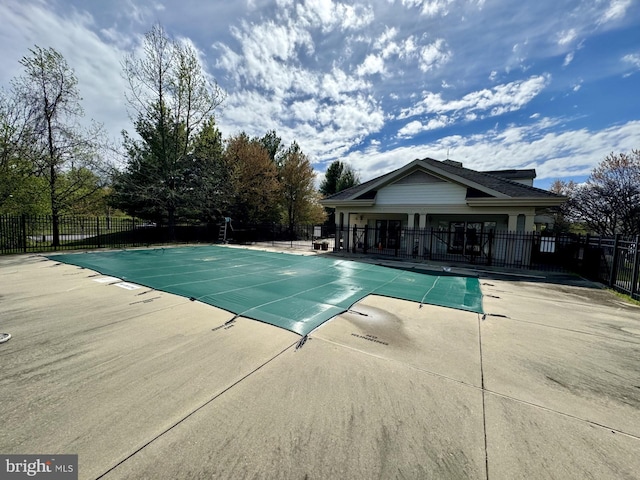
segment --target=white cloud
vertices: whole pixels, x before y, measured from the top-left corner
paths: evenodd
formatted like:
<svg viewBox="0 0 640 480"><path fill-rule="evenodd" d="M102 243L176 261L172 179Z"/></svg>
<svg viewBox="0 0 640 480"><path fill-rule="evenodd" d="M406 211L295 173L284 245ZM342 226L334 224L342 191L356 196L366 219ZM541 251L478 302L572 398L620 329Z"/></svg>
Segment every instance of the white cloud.
<svg viewBox="0 0 640 480"><path fill-rule="evenodd" d="M601 21L603 23L614 20L624 17L627 10L632 4L632 0L611 0L607 9L602 16Z"/></svg>
<svg viewBox="0 0 640 480"><path fill-rule="evenodd" d="M432 69L440 67L450 59L451 54L446 45L444 39L439 38L434 42L423 47L420 52L420 58L419 67L424 73Z"/></svg>
<svg viewBox="0 0 640 480"><path fill-rule="evenodd" d="M398 34L398 30L394 27L386 27L384 31L375 41L373 45L374 48L380 50L384 49L386 45L393 41Z"/></svg>
<svg viewBox="0 0 640 480"><path fill-rule="evenodd" d="M384 60L379 56L373 54L369 54L365 59L363 63L359 65L356 71L357 75L361 76L377 74L383 74L385 71L384 64Z"/></svg>
<svg viewBox="0 0 640 480"><path fill-rule="evenodd" d="M569 52L565 57L564 61L563 62L563 67L565 67L567 66L573 61L574 57L574 52Z"/></svg>
<svg viewBox="0 0 640 480"><path fill-rule="evenodd" d="M420 14L430 17L434 17L440 14L440 15L444 16L448 14L448 7L454 0L402 0L402 5L410 7L416 7L420 8Z"/></svg>
<svg viewBox="0 0 640 480"><path fill-rule="evenodd" d="M320 88L317 93L320 96L325 97L333 101L339 101L343 95L370 89L371 85L364 80L347 74L343 70L334 67L330 72L322 74L320 81Z"/></svg>
<svg viewBox="0 0 640 480"><path fill-rule="evenodd" d="M74 70L78 80L78 89L83 99L82 104L85 110L87 123L92 118L103 124L108 135L119 140L121 129L131 127L124 102L125 82L121 76L121 60L125 53L119 46L133 43L133 38L121 33L121 40L118 44L110 43L107 37L103 39L93 31L94 21L91 15L72 10L68 15L58 15L48 9L45 3L35 3L21 2L19 8L15 2L4 3L0 4L1 29L3 45L13 53L14 58L12 63L5 61L0 73L0 83L7 83L10 78L23 74L22 67L18 62L21 57L29 54L28 50L36 44L43 47L52 47L62 54L69 65Z"/></svg>
<svg viewBox="0 0 640 480"><path fill-rule="evenodd" d="M306 27L319 27L323 32L327 32L337 28L341 30L355 30L360 29L369 24L373 21L374 15L371 7L362 5L353 5L345 3L341 3L330 0L304 0L303 2L296 4L295 12L299 21Z"/></svg>
<svg viewBox="0 0 640 480"><path fill-rule="evenodd" d="M563 46L567 45L574 41L577 37L577 33L575 29L573 28L566 31L560 32L558 36L558 42L557 40L558 45Z"/></svg>
<svg viewBox="0 0 640 480"><path fill-rule="evenodd" d="M398 131L398 137L411 137L423 131L423 126L421 122L416 120L410 122Z"/></svg>
<svg viewBox="0 0 640 480"><path fill-rule="evenodd" d="M571 96L571 88L588 87L596 80L609 80L640 71L640 52L621 50L620 42L612 42L605 53L595 46L595 36L606 32L613 37L638 25L632 0L605 0L571 3L543 0L527 5L526 15L513 15L522 11L522 1L508 0L497 2L450 0L295 0L217 2L214 8L205 3L196 11L188 6L195 0L119 0L115 2L47 2L43 0L0 0L0 42L3 46L0 86L20 71L19 59L34 44L58 48L77 72L87 114L105 123L112 132L129 127L123 96L126 87L120 75L123 53L139 46L139 35L157 20L173 35L192 42L229 96L217 120L225 135L244 130L252 136L274 128L286 144L295 139L316 162L330 161L364 148L383 163L384 149L420 135L420 139L436 136L443 127L455 126L463 136L451 136L419 147L394 150L398 155L413 151L402 162L424 155L444 158L447 148L453 148L451 159L460 153L462 161L480 161L471 150L484 152L500 169L509 155L519 158L533 155L526 142L535 140L543 155L534 157L538 163L557 168L556 158L566 159L569 170L581 170L582 160L546 147L559 138L573 145L570 140L584 134L547 131L548 144L528 129L530 123L540 129L548 106L536 101L535 110L526 109L552 84L548 68L560 70L554 107ZM588 134L597 136L610 120L599 112L596 101ZM500 115L500 122L520 123L483 133L484 120ZM575 60L579 49L597 68ZM360 168L369 174L380 166L367 167L364 156ZM576 74L569 81L560 64ZM612 141L614 127L601 141ZM513 150L503 150L499 142L513 146ZM630 116L621 112L620 122Z"/></svg>
<svg viewBox="0 0 640 480"><path fill-rule="evenodd" d="M303 122L313 122L317 120L317 112L319 108L318 102L314 99L311 99L303 101L297 101L293 103L290 108L291 112L291 117L295 120Z"/></svg>
<svg viewBox="0 0 640 480"><path fill-rule="evenodd" d="M240 27L230 29L232 34L240 43L242 54L237 53L224 44L218 42L214 46L220 53L217 66L226 70L227 74L236 80L246 82L271 92L278 98L283 98L288 91L294 89L307 94L315 91L318 76L296 65L300 49L307 54L314 52L314 44L310 33L299 26L290 23L280 24L270 21L257 25L242 21Z"/></svg>
<svg viewBox="0 0 640 480"><path fill-rule="evenodd" d="M417 53L418 47L415 42L415 40L412 36L403 41L403 43L399 47L399 54L400 58L411 58Z"/></svg>
<svg viewBox="0 0 640 480"><path fill-rule="evenodd" d="M632 53L634 54L629 54L625 55L622 57L622 61L628 64L637 69L640 69L640 53Z"/></svg>
<svg viewBox="0 0 640 480"><path fill-rule="evenodd" d="M347 4L338 4L336 7L337 15L341 20L341 28L344 30L356 30L361 29L372 23L374 19L374 14L371 8L372 7L359 5L354 6Z"/></svg>
<svg viewBox="0 0 640 480"><path fill-rule="evenodd" d="M444 127L450 123L450 119L443 115L429 119L426 125L419 121L412 121L399 130L397 134L398 138L408 138L413 137L422 132L433 130Z"/></svg>
<svg viewBox="0 0 640 480"><path fill-rule="evenodd" d="M445 101L440 93L425 92L422 99L413 107L403 110L398 118L407 118L419 115L450 112L455 117L461 117L464 113L475 112L488 112L483 115L494 116L520 109L534 98L546 87L550 79L550 75L538 75L523 81L518 81L496 86L490 89L485 89L469 93L456 100Z"/></svg>
<svg viewBox="0 0 640 480"><path fill-rule="evenodd" d="M627 152L636 147L635 143L640 134L640 121L633 121L599 130L583 128L575 130L553 131L559 121L541 117L539 121L525 127L509 126L470 136L453 135L441 138L433 142L385 150L371 148L365 153L357 151L342 157L361 172L362 180L366 181L400 167L414 159L428 157L444 160L450 150L449 158L463 162L464 166L479 170L488 170L514 168L535 168L537 172L536 183L548 183L557 178L586 175L612 151Z"/></svg>
<svg viewBox="0 0 640 480"><path fill-rule="evenodd" d="M126 4L122 10L122 16L128 18L141 25L146 25L149 23L149 19L153 19L154 10L160 10L163 8L155 8L158 6L149 6L141 4L132 0L126 0Z"/></svg>

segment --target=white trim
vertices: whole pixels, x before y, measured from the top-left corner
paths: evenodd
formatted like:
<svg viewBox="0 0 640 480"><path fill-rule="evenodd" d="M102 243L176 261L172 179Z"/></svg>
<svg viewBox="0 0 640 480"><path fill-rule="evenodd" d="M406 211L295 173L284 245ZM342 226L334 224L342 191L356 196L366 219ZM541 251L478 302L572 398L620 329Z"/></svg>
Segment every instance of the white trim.
<svg viewBox="0 0 640 480"><path fill-rule="evenodd" d="M516 207L527 206L534 207L555 206L560 205L565 202L566 198L543 198L531 197L527 198L519 197L512 197L508 198L467 198L466 201L467 205L471 207L494 207L503 206Z"/></svg>

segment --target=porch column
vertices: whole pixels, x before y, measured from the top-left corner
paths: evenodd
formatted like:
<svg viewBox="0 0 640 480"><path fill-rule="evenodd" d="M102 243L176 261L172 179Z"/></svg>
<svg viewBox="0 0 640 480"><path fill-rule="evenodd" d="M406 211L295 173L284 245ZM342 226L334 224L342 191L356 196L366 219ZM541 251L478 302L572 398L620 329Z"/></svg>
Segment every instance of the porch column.
<svg viewBox="0 0 640 480"><path fill-rule="evenodd" d="M424 257L428 246L426 243L426 239L427 237L426 232L427 214L419 214L419 223L418 227L419 231L418 242L418 256Z"/></svg>
<svg viewBox="0 0 640 480"><path fill-rule="evenodd" d="M535 215L526 215L525 218L525 222L524 231L527 232L532 232L536 230L535 225Z"/></svg>
<svg viewBox="0 0 640 480"><path fill-rule="evenodd" d="M414 251L416 247L418 238L417 233L418 226L416 220L416 215L418 215L418 212L412 211L407 211L407 230L412 233L406 235L405 240L405 245L404 247L406 255L411 255Z"/></svg>
<svg viewBox="0 0 640 480"><path fill-rule="evenodd" d="M348 249L349 237L349 230L348 225L349 213L344 211L345 210L337 209L335 211L336 233L335 241L339 243L334 246L340 249Z"/></svg>
<svg viewBox="0 0 640 480"><path fill-rule="evenodd" d="M416 216L419 212L411 212L407 213L408 218L407 219L407 223L408 227L412 230L414 230L419 227L418 226L416 222Z"/></svg>
<svg viewBox="0 0 640 480"><path fill-rule="evenodd" d="M508 231L513 232L517 231L517 224L518 214L509 214L508 223Z"/></svg>
<svg viewBox="0 0 640 480"><path fill-rule="evenodd" d="M532 240L535 233L535 215L525 215L524 227L524 231L526 235L527 240L523 244L522 260L522 264L528 266L531 264L532 247L533 243Z"/></svg>

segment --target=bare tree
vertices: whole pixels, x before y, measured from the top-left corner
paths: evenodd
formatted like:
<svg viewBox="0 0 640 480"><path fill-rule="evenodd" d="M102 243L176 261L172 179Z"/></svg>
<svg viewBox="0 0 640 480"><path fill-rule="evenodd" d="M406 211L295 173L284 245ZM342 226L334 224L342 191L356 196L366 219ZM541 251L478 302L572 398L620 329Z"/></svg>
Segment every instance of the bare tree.
<svg viewBox="0 0 640 480"><path fill-rule="evenodd" d="M621 153L608 155L592 172L587 181L583 184L555 182L552 188L558 193L566 194L570 199L562 209L563 217L572 223L580 222L585 224L588 229L600 235L610 236L619 233L625 235L640 235L640 150L632 150L631 154Z"/></svg>
<svg viewBox="0 0 640 480"><path fill-rule="evenodd" d="M33 156L34 173L47 179L53 229L53 246L59 246L59 216L72 199L77 200L83 196L78 194L83 190L87 196L92 194L102 186L97 183L90 189L83 180L87 176L67 174L75 169L82 168L97 171L101 162L99 147L103 134L101 126L95 124L86 130L78 122L84 116L75 74L62 55L54 49L35 46L20 62L25 70L25 75L14 80L14 92L23 106L23 110L28 118L28 133L32 142L29 153ZM66 177L66 181L61 182L61 178Z"/></svg>
<svg viewBox="0 0 640 480"><path fill-rule="evenodd" d="M33 140L31 127L32 113L29 108L15 95L4 90L0 90L0 213L15 213L18 207L30 202L29 193L34 192L33 185L29 185L34 173L32 152ZM19 209L22 213L28 210Z"/></svg>

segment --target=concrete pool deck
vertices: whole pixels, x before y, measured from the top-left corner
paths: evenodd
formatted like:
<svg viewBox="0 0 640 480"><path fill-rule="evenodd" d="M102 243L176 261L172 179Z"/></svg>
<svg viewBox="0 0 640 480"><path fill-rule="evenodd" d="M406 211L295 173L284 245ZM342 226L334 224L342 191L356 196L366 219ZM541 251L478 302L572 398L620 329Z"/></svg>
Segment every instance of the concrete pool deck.
<svg viewBox="0 0 640 480"><path fill-rule="evenodd" d="M14 338L0 345L0 454L78 453L80 478L446 478L511 479L518 478L635 479L640 468L640 309L587 282L553 278L513 277L480 273L486 315L375 296L366 297L350 310L319 327L299 349L300 335L242 317L227 325L233 314L176 295L99 280L104 276L34 255L0 257L0 332L10 332Z"/></svg>

